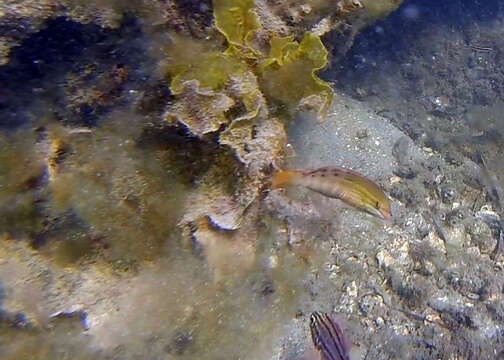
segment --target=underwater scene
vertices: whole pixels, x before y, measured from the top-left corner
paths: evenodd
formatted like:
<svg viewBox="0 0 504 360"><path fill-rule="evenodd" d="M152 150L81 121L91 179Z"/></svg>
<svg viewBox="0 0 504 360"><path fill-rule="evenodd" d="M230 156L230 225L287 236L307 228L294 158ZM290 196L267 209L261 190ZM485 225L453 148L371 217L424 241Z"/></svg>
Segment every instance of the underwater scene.
<svg viewBox="0 0 504 360"><path fill-rule="evenodd" d="M504 2L495 0L0 0L0 360L30 359L261 360L504 359Z"/></svg>

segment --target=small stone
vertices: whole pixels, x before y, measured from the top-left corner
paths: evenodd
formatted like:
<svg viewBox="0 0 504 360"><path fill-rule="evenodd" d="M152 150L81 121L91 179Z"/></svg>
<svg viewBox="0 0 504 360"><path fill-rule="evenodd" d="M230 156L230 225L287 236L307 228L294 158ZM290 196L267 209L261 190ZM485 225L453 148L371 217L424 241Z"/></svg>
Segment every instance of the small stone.
<svg viewBox="0 0 504 360"><path fill-rule="evenodd" d="M184 308L183 315L185 319L188 319L194 316L195 314L195 310L194 306L190 305L188 305Z"/></svg>
<svg viewBox="0 0 504 360"><path fill-rule="evenodd" d="M192 344L194 339L192 332L188 331L177 331L174 336L170 345L168 345L165 349L166 352L172 354L180 355L184 354L187 350Z"/></svg>
<svg viewBox="0 0 504 360"><path fill-rule="evenodd" d="M402 178L396 175L395 175L391 177L390 176L389 182L390 180L390 184L401 183L403 181Z"/></svg>
<svg viewBox="0 0 504 360"><path fill-rule="evenodd" d="M378 328L382 328L385 324L385 320L381 317L378 317L375 321Z"/></svg>
<svg viewBox="0 0 504 360"><path fill-rule="evenodd" d="M412 179L416 177L417 173L415 169L414 169L410 166L404 165L400 165L399 167L393 170L394 175L404 179Z"/></svg>
<svg viewBox="0 0 504 360"><path fill-rule="evenodd" d="M357 130L356 136L355 134L356 139L361 140L367 138L369 135L367 129L363 129L358 131Z"/></svg>
<svg viewBox="0 0 504 360"><path fill-rule="evenodd" d="M377 253L376 257L378 262L378 267L385 269L392 265L395 261L393 257L389 254L387 250L382 250Z"/></svg>
<svg viewBox="0 0 504 360"><path fill-rule="evenodd" d="M430 231L427 237L425 238L429 245L433 248L444 254L446 254L446 248L443 240L437 235L435 231Z"/></svg>
<svg viewBox="0 0 504 360"><path fill-rule="evenodd" d="M446 244L454 247L461 248L467 241L467 234L463 225L458 225L451 228L452 229L447 229L446 238Z"/></svg>
<svg viewBox="0 0 504 360"><path fill-rule="evenodd" d="M302 4L301 3L300 8L304 14L309 14L312 10L311 6L308 4Z"/></svg>
<svg viewBox="0 0 504 360"><path fill-rule="evenodd" d="M436 269L435 265L430 261L427 260L423 262L424 270L425 275L430 275L434 274L434 273Z"/></svg>
<svg viewBox="0 0 504 360"><path fill-rule="evenodd" d="M277 267L278 265L278 256L275 255L271 255L268 259L268 264L271 269L273 269Z"/></svg>
<svg viewBox="0 0 504 360"><path fill-rule="evenodd" d="M442 202L446 204L451 202L455 196L456 192L454 188L447 186L441 188L440 193Z"/></svg>
<svg viewBox="0 0 504 360"><path fill-rule="evenodd" d="M480 299L480 295L475 293L469 293L465 296L470 299L475 301Z"/></svg>
<svg viewBox="0 0 504 360"><path fill-rule="evenodd" d="M418 234L421 239L425 238L429 233L429 229L428 225L424 223L424 224L419 225L417 229Z"/></svg>
<svg viewBox="0 0 504 360"><path fill-rule="evenodd" d="M352 281L346 288L346 290L347 294L351 297L356 297L358 293L358 287L356 281Z"/></svg>

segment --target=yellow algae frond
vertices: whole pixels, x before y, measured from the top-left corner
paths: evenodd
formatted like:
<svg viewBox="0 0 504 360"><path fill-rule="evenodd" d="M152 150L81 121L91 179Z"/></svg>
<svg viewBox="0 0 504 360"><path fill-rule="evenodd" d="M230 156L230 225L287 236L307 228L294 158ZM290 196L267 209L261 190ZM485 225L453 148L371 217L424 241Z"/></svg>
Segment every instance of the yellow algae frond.
<svg viewBox="0 0 504 360"><path fill-rule="evenodd" d="M289 58L290 54L296 50L298 46L298 42L294 41L294 36L278 37L280 36L273 36L271 40L271 45L270 52L267 58L262 62L261 67L261 71L268 66L276 63L276 64L280 66L284 65L286 58Z"/></svg>
<svg viewBox="0 0 504 360"><path fill-rule="evenodd" d="M238 58L231 57L223 53L212 48L209 44L178 36L174 36L169 51L169 57L163 67L162 71L172 75L172 79L170 88L173 94L178 94L182 93L184 87L183 82L191 80L198 80L201 88L207 88L213 90L219 90L223 88L229 80L230 76L238 76L244 74L247 69L247 65Z"/></svg>
<svg viewBox="0 0 504 360"><path fill-rule="evenodd" d="M318 111L320 117L324 118L332 100L333 92L331 86L317 76L317 72L328 64L328 52L319 37L307 32L300 44L289 38L274 38L271 54L262 64L263 70L261 75L263 87L269 97L292 107L297 106L303 99L316 97L321 107Z"/></svg>
<svg viewBox="0 0 504 360"><path fill-rule="evenodd" d="M217 29L225 36L229 44L229 51L233 52L238 49L242 50L246 50L247 57L258 57L260 53L251 46L251 41L256 31L260 29L261 25L255 11L256 5L254 0L216 0L213 2L214 10L215 24Z"/></svg>
<svg viewBox="0 0 504 360"><path fill-rule="evenodd" d="M243 104L248 112L246 118L254 118L259 112L259 107L267 109L266 100L275 101L286 107L288 115L292 115L300 106L316 111L323 119L332 100L333 92L329 84L318 77L317 72L328 64L328 53L318 35L307 32L301 42L297 42L293 36L280 37L274 34L266 45L260 46L254 42L254 35L263 28L255 11L256 5L253 0L215 0L214 5L214 13L216 28L227 40L227 49L222 48L222 44L212 40L202 41L175 36L168 50L168 60L164 70L171 75L171 92L176 95L182 94L185 81L197 80L201 89L220 91L233 98L237 105ZM231 88L241 82L240 91L235 91ZM251 75L260 81L250 81ZM244 119L239 114L237 118Z"/></svg>
<svg viewBox="0 0 504 360"><path fill-rule="evenodd" d="M214 90L220 90L226 85L229 80L230 76L235 75L243 74L247 68L237 60L221 53L211 53L198 56L199 58L198 63L192 65L185 71L173 77L171 89L174 94L180 93L183 87L183 82L189 80L198 80L202 88L208 88Z"/></svg>

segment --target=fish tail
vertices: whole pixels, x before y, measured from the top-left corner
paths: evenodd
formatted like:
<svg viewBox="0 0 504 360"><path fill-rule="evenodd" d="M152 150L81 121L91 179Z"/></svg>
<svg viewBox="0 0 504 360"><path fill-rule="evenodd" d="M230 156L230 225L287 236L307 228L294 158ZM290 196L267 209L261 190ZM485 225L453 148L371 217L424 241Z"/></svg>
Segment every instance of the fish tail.
<svg viewBox="0 0 504 360"><path fill-rule="evenodd" d="M274 189L283 188L289 186L294 185L294 181L295 181L301 177L300 173L296 171L292 171L286 170L284 171L280 171L274 174L271 180L271 188Z"/></svg>

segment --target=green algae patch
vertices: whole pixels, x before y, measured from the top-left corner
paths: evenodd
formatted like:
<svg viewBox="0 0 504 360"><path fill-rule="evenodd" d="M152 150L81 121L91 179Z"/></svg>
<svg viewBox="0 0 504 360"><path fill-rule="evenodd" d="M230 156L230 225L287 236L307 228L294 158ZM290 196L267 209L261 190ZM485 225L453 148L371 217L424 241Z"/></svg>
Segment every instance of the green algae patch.
<svg viewBox="0 0 504 360"><path fill-rule="evenodd" d="M51 195L49 201L53 211L60 214L71 212L82 226L93 242L93 248L99 249L99 255L113 264L135 264L141 261L156 259L172 235L186 194L186 188L179 180L169 149L159 149L151 152L138 147L136 140L141 132L143 119L128 111L118 111L111 114L102 127L89 131L76 133L70 128L57 127L51 131L53 137L71 145L71 149L54 171L49 186ZM65 231L58 231L53 234L57 242L52 249L54 254L61 254L61 263L75 261L92 249L86 239L78 239L79 232ZM124 119L128 119L128 126L124 126Z"/></svg>
<svg viewBox="0 0 504 360"><path fill-rule="evenodd" d="M35 134L19 131L8 136L0 135L0 175L0 214L0 232L21 233L33 235L44 229L42 223L43 219L38 208L41 202L43 195L39 189L44 180L44 164L41 158L37 154Z"/></svg>

